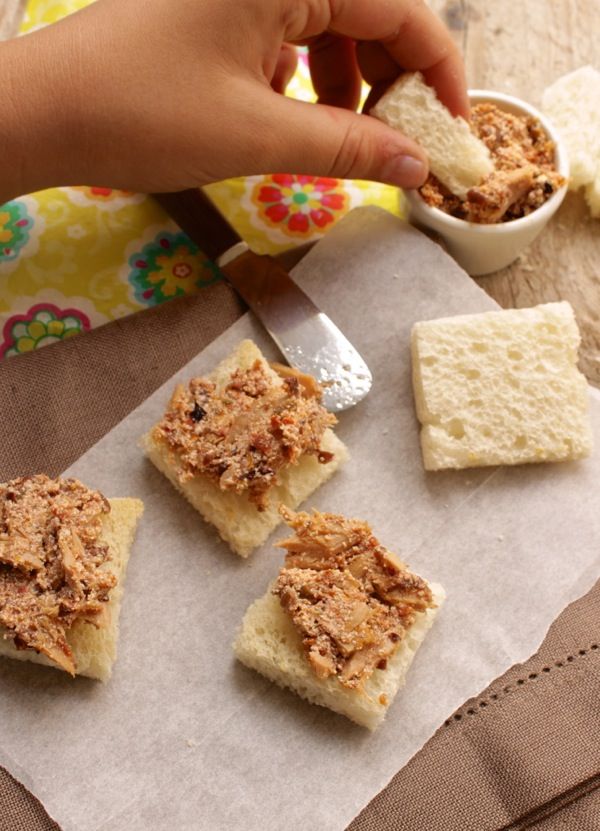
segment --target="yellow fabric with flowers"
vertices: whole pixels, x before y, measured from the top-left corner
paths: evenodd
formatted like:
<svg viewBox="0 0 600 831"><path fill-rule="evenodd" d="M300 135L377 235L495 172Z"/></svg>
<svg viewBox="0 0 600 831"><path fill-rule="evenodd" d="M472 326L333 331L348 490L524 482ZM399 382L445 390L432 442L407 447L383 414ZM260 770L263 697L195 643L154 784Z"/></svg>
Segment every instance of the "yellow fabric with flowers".
<svg viewBox="0 0 600 831"><path fill-rule="evenodd" d="M196 245L172 223L149 196L110 189L99 185L57 188L24 196L0 206L0 358L13 356L77 334L114 319L185 294L197 293L220 278L219 269L201 253ZM274 254L293 246L319 238L353 207L374 203L397 213L398 194L395 189L373 183L284 174L233 179L208 186L207 191L219 208L256 252ZM21 31L37 29L87 5L90 0L30 0ZM287 93L302 100L314 100L305 53L302 49L298 67Z"/></svg>

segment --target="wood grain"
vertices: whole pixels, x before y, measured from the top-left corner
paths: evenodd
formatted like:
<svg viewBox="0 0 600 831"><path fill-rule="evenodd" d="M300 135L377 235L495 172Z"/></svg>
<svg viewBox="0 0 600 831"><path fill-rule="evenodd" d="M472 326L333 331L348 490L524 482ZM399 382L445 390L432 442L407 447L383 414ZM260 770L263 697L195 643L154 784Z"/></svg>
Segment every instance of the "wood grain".
<svg viewBox="0 0 600 831"><path fill-rule="evenodd" d="M484 0L431 0L430 5L449 26L464 54L469 86L506 92L523 98L539 107L544 88L564 73L590 63L600 69L600 0L528 0L524 2L491 2ZM524 307L559 299L569 300L575 309L582 335L580 366L592 384L600 387L600 220L591 220L580 194L569 194L563 205L542 234L513 265L486 277L477 278L477 283L504 307Z"/></svg>

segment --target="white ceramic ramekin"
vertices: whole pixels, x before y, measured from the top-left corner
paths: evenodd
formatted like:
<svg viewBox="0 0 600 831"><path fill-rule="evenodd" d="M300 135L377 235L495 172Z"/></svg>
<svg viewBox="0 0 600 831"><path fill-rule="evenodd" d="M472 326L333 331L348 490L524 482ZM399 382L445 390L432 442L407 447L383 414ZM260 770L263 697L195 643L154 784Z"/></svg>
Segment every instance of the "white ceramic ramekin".
<svg viewBox="0 0 600 831"><path fill-rule="evenodd" d="M503 223L487 224L472 223L450 216L439 209L427 206L417 190L405 192L411 223L419 227L432 230L442 238L450 255L471 275L481 275L488 274L506 266L515 260L523 249L536 238L563 201L567 188L566 184L559 189L540 207L527 216ZM557 170L566 180L569 175L569 165L566 151L556 130L540 112L522 100L506 94L483 90L469 90L470 105L486 102L494 103L502 110L519 115L523 114L537 118L555 145L556 151L555 159Z"/></svg>

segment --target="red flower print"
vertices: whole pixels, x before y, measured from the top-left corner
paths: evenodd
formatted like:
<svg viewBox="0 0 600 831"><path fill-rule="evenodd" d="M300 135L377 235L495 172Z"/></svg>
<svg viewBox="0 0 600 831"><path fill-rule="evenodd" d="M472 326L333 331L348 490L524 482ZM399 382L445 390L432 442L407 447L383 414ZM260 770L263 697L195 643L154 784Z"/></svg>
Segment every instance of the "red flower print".
<svg viewBox="0 0 600 831"><path fill-rule="evenodd" d="M257 206L261 217L268 225L278 228L290 236L306 237L319 232L338 219L349 207L349 197L341 181L333 178L286 174L275 174L265 178L255 186L251 195L252 202Z"/></svg>

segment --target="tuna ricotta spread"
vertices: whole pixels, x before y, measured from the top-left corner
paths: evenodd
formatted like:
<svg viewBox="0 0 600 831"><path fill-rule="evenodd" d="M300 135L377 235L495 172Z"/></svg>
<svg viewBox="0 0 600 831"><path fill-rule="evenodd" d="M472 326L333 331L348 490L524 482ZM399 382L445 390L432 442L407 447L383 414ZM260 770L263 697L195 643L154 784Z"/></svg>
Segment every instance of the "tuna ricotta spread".
<svg viewBox="0 0 600 831"><path fill-rule="evenodd" d="M108 546L100 541L102 519L110 510L110 504L100 493L90 490L75 479L50 479L45 474L13 480L0 486L0 624L5 630L2 637L12 639L18 649L34 649L68 672L75 675L76 664L67 640L67 632L78 619L100 626L110 590L117 583L115 575L103 567L110 558Z"/></svg>
<svg viewBox="0 0 600 831"><path fill-rule="evenodd" d="M303 454L314 454L322 464L331 461L333 454L320 450L320 444L325 430L337 422L320 403L321 392L318 385L307 383L307 376L298 375L290 370L280 383L274 383L258 360L250 369L235 371L224 388L220 392L214 383L203 377L192 379L187 387L179 386L175 391L165 415L154 429L154 439L168 443L168 447L177 453L180 461L180 478L182 482L201 474L210 478L223 490L245 493L260 511L266 509L268 489L277 482L278 474L285 466L296 463Z"/></svg>
<svg viewBox="0 0 600 831"><path fill-rule="evenodd" d="M301 636L309 663L319 679L336 676L342 685L351 689L360 688L376 669L385 669L389 658L396 652L417 614L435 606L428 583L410 571L374 537L366 522L326 513L295 513L283 507L279 509L284 519L295 530L295 535L279 543L286 551L285 564L273 588Z"/></svg>
<svg viewBox="0 0 600 831"><path fill-rule="evenodd" d="M506 113L490 102L473 106L470 123L473 133L485 143L490 152L495 169L480 185L469 190L465 200L451 193L432 174L420 189L421 196L428 205L438 208L455 217L472 222L489 224L508 221L526 216L546 202L555 191L565 183L564 178L557 172L554 161L555 145L548 137L539 121L535 118Z"/></svg>

